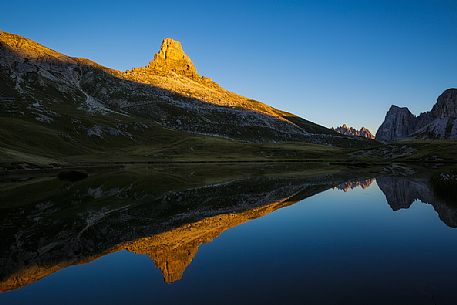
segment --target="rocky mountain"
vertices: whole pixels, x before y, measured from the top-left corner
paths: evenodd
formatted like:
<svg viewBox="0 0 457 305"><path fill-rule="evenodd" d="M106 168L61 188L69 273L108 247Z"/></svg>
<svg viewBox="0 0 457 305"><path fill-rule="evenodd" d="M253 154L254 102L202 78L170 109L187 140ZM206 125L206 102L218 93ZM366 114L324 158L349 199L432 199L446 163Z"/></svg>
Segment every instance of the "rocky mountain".
<svg viewBox="0 0 457 305"><path fill-rule="evenodd" d="M422 113L418 117L411 113L408 108L404 107L392 106L387 113L384 121L376 133L376 139L383 142L392 142L400 139L409 138L434 139L457 139L457 89L447 89L438 97L437 102L433 107L431 111Z"/></svg>
<svg viewBox="0 0 457 305"><path fill-rule="evenodd" d="M361 137L369 139L373 139L375 138L372 134L367 128L363 127L359 130L356 129L345 124L343 124L343 125L333 129L339 133L344 135L351 136Z"/></svg>
<svg viewBox="0 0 457 305"><path fill-rule="evenodd" d="M181 43L170 38L163 39L162 45L158 53L155 54L153 59L143 71L160 71L166 73L171 71L184 76L188 77L192 79L197 80L201 79L201 76L198 75L196 68L193 64L190 58L187 56L182 48ZM138 69L135 71L142 71L142 69Z"/></svg>
<svg viewBox="0 0 457 305"><path fill-rule="evenodd" d="M0 155L6 154L15 158L19 155L25 160L32 150L41 156L48 156L55 151L64 156L70 154L88 154L106 147L119 152L126 147L150 145L175 137L182 137L189 133L238 140L251 143L304 142L352 146L363 145L363 141L339 135L334 131L294 115L226 90L210 79L200 75L178 41L168 38L163 41L160 49L151 62L144 67L136 68L124 72L104 67L87 59L66 56L21 36L0 31L0 128L9 131L0 135L0 141L5 144L0 149Z"/></svg>

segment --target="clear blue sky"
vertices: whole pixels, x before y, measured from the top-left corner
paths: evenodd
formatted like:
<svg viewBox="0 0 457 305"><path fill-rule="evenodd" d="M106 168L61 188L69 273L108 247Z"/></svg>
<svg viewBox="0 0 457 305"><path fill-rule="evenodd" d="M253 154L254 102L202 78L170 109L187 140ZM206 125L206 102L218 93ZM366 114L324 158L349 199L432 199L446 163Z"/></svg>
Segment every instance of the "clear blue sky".
<svg viewBox="0 0 457 305"><path fill-rule="evenodd" d="M376 131L390 105L407 106L416 114L430 109L438 96L444 89L457 86L457 1L383 0L354 1L350 0L288 1L121 1L4 1L0 13L0 28L6 31L23 35L68 55L93 59L103 65L123 70L147 64L159 47L164 36L179 39L201 74L212 78L228 89L298 115L329 127L348 123L358 128L365 126Z"/></svg>

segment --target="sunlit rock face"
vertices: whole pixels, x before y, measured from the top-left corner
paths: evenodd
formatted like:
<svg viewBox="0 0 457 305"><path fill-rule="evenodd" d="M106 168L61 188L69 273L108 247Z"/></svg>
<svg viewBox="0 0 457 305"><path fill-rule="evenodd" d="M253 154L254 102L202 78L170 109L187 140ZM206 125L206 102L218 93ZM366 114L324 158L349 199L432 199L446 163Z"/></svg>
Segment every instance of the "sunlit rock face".
<svg viewBox="0 0 457 305"><path fill-rule="evenodd" d="M196 69L188 55L184 53L183 49L180 42L169 38L165 38L162 43L160 50L154 55L154 59L147 65L147 68L150 69L162 72L174 72L183 75L187 77L194 78L200 77L198 74Z"/></svg>
<svg viewBox="0 0 457 305"><path fill-rule="evenodd" d="M376 139L383 142L391 142L409 137L418 138L447 139L457 139L457 89L447 89L438 97L437 102L434 106L431 111L422 113L418 116L413 115L408 108L404 107L392 106L387 113L384 121L376 133Z"/></svg>

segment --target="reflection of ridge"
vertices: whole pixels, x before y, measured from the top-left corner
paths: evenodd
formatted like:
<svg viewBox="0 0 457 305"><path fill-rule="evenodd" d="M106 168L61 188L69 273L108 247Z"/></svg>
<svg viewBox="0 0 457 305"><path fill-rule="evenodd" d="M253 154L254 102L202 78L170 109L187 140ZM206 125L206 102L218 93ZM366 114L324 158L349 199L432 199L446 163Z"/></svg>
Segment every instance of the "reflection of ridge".
<svg viewBox="0 0 457 305"><path fill-rule="evenodd" d="M344 192L348 192L348 191L358 187L362 187L360 188L365 189L367 188L372 184L374 180L373 178L368 178L370 179L358 180L353 180L342 183L337 186L337 187L339 190L343 190Z"/></svg>
<svg viewBox="0 0 457 305"><path fill-rule="evenodd" d="M433 200L433 194L429 185L427 185L426 181L416 180L411 180L410 178L396 177L380 177L376 179L378 185L385 195L387 202L394 212L401 209L406 209L410 207L414 201L419 200L426 203L431 203Z"/></svg>
<svg viewBox="0 0 457 305"><path fill-rule="evenodd" d="M249 221L266 215L278 209L294 203L298 200L290 197L267 205L243 212L234 214L222 214L211 217L162 233L153 236L140 239L122 247L139 254L144 254L148 255L162 272L165 281L169 283L174 282L181 279L186 268L191 263L199 248L202 244L210 242L226 230Z"/></svg>
<svg viewBox="0 0 457 305"><path fill-rule="evenodd" d="M341 182L341 178L325 175L320 177L294 178L269 178L261 177L175 191L169 191L156 195L148 195L148 184L132 185L130 178L125 180L125 186L117 184L116 189L122 190L122 194L114 195L107 193L111 201L119 197L120 205L113 205L110 211L104 205L88 204L83 200L107 200L103 196L99 199L88 195L88 190L99 184L99 180L91 178L70 188L62 189L57 197L43 197L47 205L38 202L30 204L26 210L13 208L2 213L0 223L12 223L22 221L14 225L9 225L7 230L0 232L4 242L0 246L0 264L5 267L0 272L0 291L15 289L33 282L70 265L86 263L106 254L125 249L150 256L163 273L165 281L172 282L181 278L184 271L191 262L201 244L209 242L227 229L269 213L275 210L321 192ZM135 198L134 204L128 204L127 198ZM48 221L34 221L36 216Z"/></svg>
<svg viewBox="0 0 457 305"><path fill-rule="evenodd" d="M438 214L439 218L447 225L454 228L457 227L457 208L449 205L438 199L434 195L432 187L428 179L422 178L396 177L380 177L375 179L379 187L386 197L387 202L394 212L401 209L407 209L417 200L432 205L434 209Z"/></svg>

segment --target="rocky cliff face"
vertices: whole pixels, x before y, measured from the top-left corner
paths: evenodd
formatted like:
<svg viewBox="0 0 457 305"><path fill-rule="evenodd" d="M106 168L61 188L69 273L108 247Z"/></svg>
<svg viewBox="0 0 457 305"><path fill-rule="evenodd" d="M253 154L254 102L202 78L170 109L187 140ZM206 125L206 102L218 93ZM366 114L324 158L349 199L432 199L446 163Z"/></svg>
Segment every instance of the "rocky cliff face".
<svg viewBox="0 0 457 305"><path fill-rule="evenodd" d="M436 103L430 112L422 113L418 116L413 115L406 106L402 108L393 105L387 113L384 121L376 133L376 139L383 142L391 142L410 137L421 138L444 139L457 139L457 89L448 89L439 96Z"/></svg>
<svg viewBox="0 0 457 305"><path fill-rule="evenodd" d="M431 111L432 116L436 118L447 118L451 117L453 118L457 118L457 89L448 89L442 94L438 97L437 102L434 106Z"/></svg>
<svg viewBox="0 0 457 305"><path fill-rule="evenodd" d="M411 134L415 129L416 121L416 117L410 112L408 108L404 107L400 107L392 105L387 113L384 121L377 131L376 135L376 139L381 141L388 142L392 141L392 140L404 138Z"/></svg>
<svg viewBox="0 0 457 305"><path fill-rule="evenodd" d="M155 54L154 59L148 64L146 68L156 71L165 72L174 72L181 75L192 78L199 78L196 68L187 54L185 54L180 42L167 37L163 41L159 52Z"/></svg>
<svg viewBox="0 0 457 305"><path fill-rule="evenodd" d="M345 135L352 136L361 137L369 139L373 139L375 138L372 134L367 128L363 127L359 130L356 129L352 127L350 127L345 124L343 124L343 125L336 128L334 130L339 133Z"/></svg>

